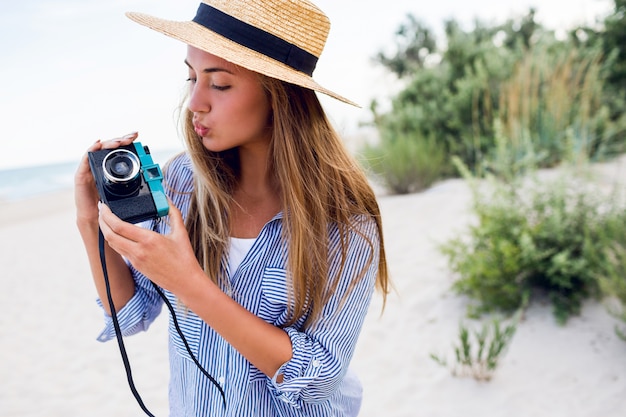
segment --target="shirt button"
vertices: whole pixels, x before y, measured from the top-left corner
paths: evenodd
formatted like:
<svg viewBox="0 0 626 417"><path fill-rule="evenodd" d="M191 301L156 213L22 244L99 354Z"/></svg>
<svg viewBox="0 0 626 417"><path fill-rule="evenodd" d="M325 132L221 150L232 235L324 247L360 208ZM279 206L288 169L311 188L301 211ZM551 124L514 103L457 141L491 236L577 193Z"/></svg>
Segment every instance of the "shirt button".
<svg viewBox="0 0 626 417"><path fill-rule="evenodd" d="M318 359L314 359L312 363L313 367L315 367L316 368L320 366L320 361Z"/></svg>
<svg viewBox="0 0 626 417"><path fill-rule="evenodd" d="M220 385L224 385L225 381L225 377L221 376L218 379L218 381Z"/></svg>

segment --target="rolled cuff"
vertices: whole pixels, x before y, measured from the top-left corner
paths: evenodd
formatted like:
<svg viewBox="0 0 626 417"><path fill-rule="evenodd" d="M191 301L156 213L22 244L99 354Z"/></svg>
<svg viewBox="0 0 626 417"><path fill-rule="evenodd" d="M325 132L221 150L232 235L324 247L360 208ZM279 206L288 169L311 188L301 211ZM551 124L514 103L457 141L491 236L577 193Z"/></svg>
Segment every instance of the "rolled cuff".
<svg viewBox="0 0 626 417"><path fill-rule="evenodd" d="M148 298L144 292L140 291L136 291L132 298L128 301L124 307L117 312L117 317L121 331L123 336L129 336L147 330L150 325L161 311L162 304L153 305L151 311L148 311L147 306L152 304L148 304ZM103 342L116 338L115 330L112 317L105 312L104 317L105 325L104 329L97 338L98 341ZM103 300L97 299L98 306L103 307Z"/></svg>
<svg viewBox="0 0 626 417"><path fill-rule="evenodd" d="M290 360L281 366L271 380L271 388L275 396L282 401L295 407L298 408L298 403L302 396L301 392L317 379L320 375L323 368L321 358L316 355L312 340L305 335L292 328L284 328L291 340L293 356ZM283 375L283 380L280 384L277 380L279 375Z"/></svg>

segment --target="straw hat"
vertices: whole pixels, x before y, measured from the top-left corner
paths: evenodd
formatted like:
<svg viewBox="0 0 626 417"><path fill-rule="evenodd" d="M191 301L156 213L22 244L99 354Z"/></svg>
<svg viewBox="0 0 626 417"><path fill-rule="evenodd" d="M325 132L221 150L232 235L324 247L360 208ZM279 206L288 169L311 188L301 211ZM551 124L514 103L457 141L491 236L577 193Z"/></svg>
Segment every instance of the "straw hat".
<svg viewBox="0 0 626 417"><path fill-rule="evenodd" d="M330 28L330 21L323 12L307 0L203 0L200 5L196 15L192 21L172 21L158 18L141 13L130 12L126 14L133 21L250 70L323 93L346 103L357 106L357 104L319 85L311 76L324 47Z"/></svg>

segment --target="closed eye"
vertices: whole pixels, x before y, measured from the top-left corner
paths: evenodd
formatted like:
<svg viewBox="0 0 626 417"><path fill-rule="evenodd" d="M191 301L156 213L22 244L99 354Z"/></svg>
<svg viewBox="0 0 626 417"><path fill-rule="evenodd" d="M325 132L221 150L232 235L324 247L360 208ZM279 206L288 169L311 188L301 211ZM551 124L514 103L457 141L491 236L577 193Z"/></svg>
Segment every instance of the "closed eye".
<svg viewBox="0 0 626 417"><path fill-rule="evenodd" d="M219 91L225 91L231 88L231 86L229 85L219 86L221 85L212 84L211 87L212 88Z"/></svg>

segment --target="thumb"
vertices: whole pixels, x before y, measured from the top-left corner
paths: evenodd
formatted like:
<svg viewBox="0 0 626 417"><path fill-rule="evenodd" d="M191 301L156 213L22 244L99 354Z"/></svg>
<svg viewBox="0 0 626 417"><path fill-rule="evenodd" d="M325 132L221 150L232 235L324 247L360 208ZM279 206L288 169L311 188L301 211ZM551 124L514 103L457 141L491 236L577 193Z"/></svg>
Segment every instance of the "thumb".
<svg viewBox="0 0 626 417"><path fill-rule="evenodd" d="M180 230L186 230L183 219L182 214L176 205L172 203L172 202L168 197L169 209L168 214L170 227L172 234Z"/></svg>
<svg viewBox="0 0 626 417"><path fill-rule="evenodd" d="M186 250L193 252L192 246L190 240L181 211L168 199L170 205L169 212L169 222L170 232L168 238L175 243L178 249L188 248Z"/></svg>

